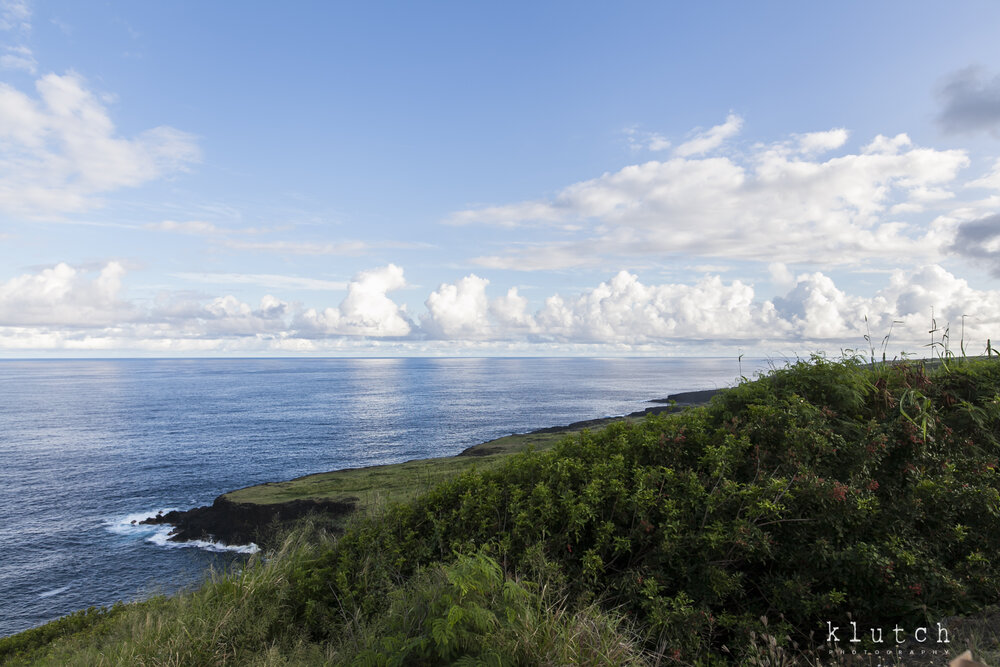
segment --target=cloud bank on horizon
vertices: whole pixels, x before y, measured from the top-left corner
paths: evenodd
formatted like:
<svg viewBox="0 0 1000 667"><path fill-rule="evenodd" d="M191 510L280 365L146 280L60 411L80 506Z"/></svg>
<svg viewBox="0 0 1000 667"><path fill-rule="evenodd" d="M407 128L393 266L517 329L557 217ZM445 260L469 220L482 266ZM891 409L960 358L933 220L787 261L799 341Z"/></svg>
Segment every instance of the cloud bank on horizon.
<svg viewBox="0 0 1000 667"><path fill-rule="evenodd" d="M473 274L440 286L426 297L425 312L414 318L388 294L406 286L403 269L394 264L362 272L348 284L346 297L337 305L320 310L266 294L256 306L227 295L204 301L173 294L145 307L121 298L123 265L112 261L97 271L81 271L65 264L14 278L0 286L0 344L9 350L119 351L130 350L160 353L236 352L248 353L384 351L402 353L424 351L587 351L682 352L698 349L750 348L766 340L776 352L798 349L803 343L818 350L894 330L903 343L922 345L930 320L954 324L953 345L958 347L958 324L964 341L987 340L1000 320L1000 290L978 290L936 264L890 274L883 287L869 297L847 295L821 272L797 275L785 296L761 300L752 286L737 280L727 282L717 275L705 277L692 284L645 284L626 270L592 288L569 296L552 295L535 311L513 286L504 295L490 298L485 290L491 281ZM773 265L772 271L788 271L783 265Z"/></svg>
<svg viewBox="0 0 1000 667"><path fill-rule="evenodd" d="M100 32L69 5L54 4L43 19L27 0L0 0L0 30L7 38L0 61L0 355L461 354L791 354L866 348L891 331L891 352L923 353L933 321L978 352L1000 329L1000 63L952 66L911 94L926 103L925 119L905 133L891 114L860 130L806 115L790 130L755 128L766 107L726 112L702 101L707 127L672 129L627 122L605 128L618 146L586 168L567 161L537 186L454 166L393 172L392 160L415 159L402 144L381 145L386 123L410 123L403 109L360 127L362 147L329 126L282 120L306 113L310 92L276 107L262 93L228 124L211 121L210 87L185 97L181 86L143 104L143 58L162 61L173 53L145 32L169 20L149 8L119 8L131 56L114 50L78 69L48 64L81 56L55 37ZM429 166L437 149L454 161L469 135L451 141L428 125L435 149L414 149ZM450 103L413 98L412 115ZM295 142L324 142L323 159ZM260 183L302 168L273 189ZM483 193L500 203L466 204ZM283 167L271 163L285 152L295 157ZM359 174L370 157L382 170ZM180 72L160 63L163 81ZM181 3L176 20L197 8ZM502 169L523 164L514 156ZM103 91L117 81L122 92ZM369 82L350 79L359 91Z"/></svg>

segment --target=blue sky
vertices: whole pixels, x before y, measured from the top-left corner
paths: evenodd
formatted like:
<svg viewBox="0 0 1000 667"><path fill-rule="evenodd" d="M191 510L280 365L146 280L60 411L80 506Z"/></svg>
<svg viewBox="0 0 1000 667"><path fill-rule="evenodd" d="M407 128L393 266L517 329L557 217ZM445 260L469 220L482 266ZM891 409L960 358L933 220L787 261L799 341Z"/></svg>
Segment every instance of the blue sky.
<svg viewBox="0 0 1000 667"><path fill-rule="evenodd" d="M0 0L0 356L511 354L800 354L863 347L866 327L877 340L892 328L892 351L924 352L932 317L979 348L1000 331L1000 57L995 46L1000 7L994 3L841 3L341 3L55 2Z"/></svg>

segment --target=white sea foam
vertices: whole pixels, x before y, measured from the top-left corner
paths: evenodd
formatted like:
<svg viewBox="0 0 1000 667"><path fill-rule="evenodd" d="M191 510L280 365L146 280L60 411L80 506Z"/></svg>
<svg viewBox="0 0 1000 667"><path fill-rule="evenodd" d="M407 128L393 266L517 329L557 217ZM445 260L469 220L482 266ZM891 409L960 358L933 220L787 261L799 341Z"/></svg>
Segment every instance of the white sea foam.
<svg viewBox="0 0 1000 667"><path fill-rule="evenodd" d="M173 541L168 538L174 527L168 525L158 526L158 531L146 538L146 541L162 547L175 548L186 548L193 547L215 552L232 552L249 554L258 553L259 547L253 543L246 545L228 545L218 542L203 540Z"/></svg>
<svg viewBox="0 0 1000 667"><path fill-rule="evenodd" d="M38 594L38 598L46 598L54 596L66 591L70 588L70 584L62 587L48 591L43 592Z"/></svg>
<svg viewBox="0 0 1000 667"><path fill-rule="evenodd" d="M253 543L245 545L228 545L218 542L203 540L173 541L168 538L175 527L169 524L150 525L141 523L143 520L174 511L174 507L164 509L133 513L105 521L105 527L110 531L116 534L129 536L144 537L145 541L161 547L172 548L188 548L192 547L214 552L231 552L249 554L258 553L259 547Z"/></svg>
<svg viewBox="0 0 1000 667"><path fill-rule="evenodd" d="M165 514L175 510L173 508L159 509L133 513L127 515L106 520L104 524L107 529L112 532L121 535L146 535L152 533L157 530L160 526L144 524L140 522L146 519L154 517L161 513Z"/></svg>

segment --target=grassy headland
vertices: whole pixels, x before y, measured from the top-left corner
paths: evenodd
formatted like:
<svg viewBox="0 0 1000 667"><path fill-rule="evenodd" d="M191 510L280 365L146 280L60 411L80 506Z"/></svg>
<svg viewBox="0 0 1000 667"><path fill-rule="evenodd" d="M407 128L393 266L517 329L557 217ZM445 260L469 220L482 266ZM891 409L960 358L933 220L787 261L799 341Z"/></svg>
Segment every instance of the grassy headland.
<svg viewBox="0 0 1000 667"><path fill-rule="evenodd" d="M350 500L356 502L360 509L370 509L388 503L406 501L429 490L442 481L471 470L489 467L504 457L530 447L540 450L548 449L566 434L554 432L510 435L478 446L485 449L487 453L415 460L402 463L340 470L314 474L287 481L261 484L225 493L223 497L235 503L271 504L299 500Z"/></svg>
<svg viewBox="0 0 1000 667"><path fill-rule="evenodd" d="M240 489L223 494L222 499L236 504L271 505L300 500L345 502L355 505L355 513L368 513L388 504L408 501L430 490L442 482L473 470L486 470L513 454L528 450L539 452L547 450L564 438L588 430L597 430L619 421L638 422L650 413L671 412L706 403L716 390L706 390L675 395L655 402L668 404L622 417L601 418L578 422L564 426L539 429L528 433L508 435L473 446L454 456L413 460L401 463L346 469L313 474L286 481L265 483ZM347 517L334 517L333 526L342 526Z"/></svg>
<svg viewBox="0 0 1000 667"><path fill-rule="evenodd" d="M903 632L904 664L914 664L942 644L920 643L917 628L928 627L934 640L940 619L979 612L1000 599L1000 359L955 359L930 369L920 363L869 365L856 360L801 362L719 394L707 406L564 436L546 449L466 458L470 469L439 477L416 466L411 474L428 490L414 494L404 485L382 495L377 478L357 470L330 487L320 480L273 490L275 494L346 493L371 499L336 538L302 527L280 549L185 594L77 614L0 641L0 659L13 664L417 664L829 664L842 661L830 649L845 648L850 620L865 632L879 628L894 648L895 626ZM976 624L951 621L950 657L977 641L977 650L997 651L996 639L972 634ZM829 625L840 626L840 643L826 641ZM941 653L926 656L934 665L945 661Z"/></svg>

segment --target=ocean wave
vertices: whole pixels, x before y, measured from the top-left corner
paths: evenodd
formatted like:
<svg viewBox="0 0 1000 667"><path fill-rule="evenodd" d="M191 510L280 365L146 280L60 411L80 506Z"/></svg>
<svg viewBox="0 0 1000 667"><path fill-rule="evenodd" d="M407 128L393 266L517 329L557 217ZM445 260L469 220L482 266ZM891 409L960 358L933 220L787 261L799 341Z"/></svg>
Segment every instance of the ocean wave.
<svg viewBox="0 0 1000 667"><path fill-rule="evenodd" d="M66 591L71 587L71 585L67 585L62 587L44 592L38 593L37 597L42 598L46 598L54 596Z"/></svg>
<svg viewBox="0 0 1000 667"><path fill-rule="evenodd" d="M111 532L121 535L146 535L151 534L162 526L144 524L141 522L147 519L152 518L160 514L165 514L175 510L177 508L165 508L133 513L123 516L109 519L104 522L105 527Z"/></svg>

